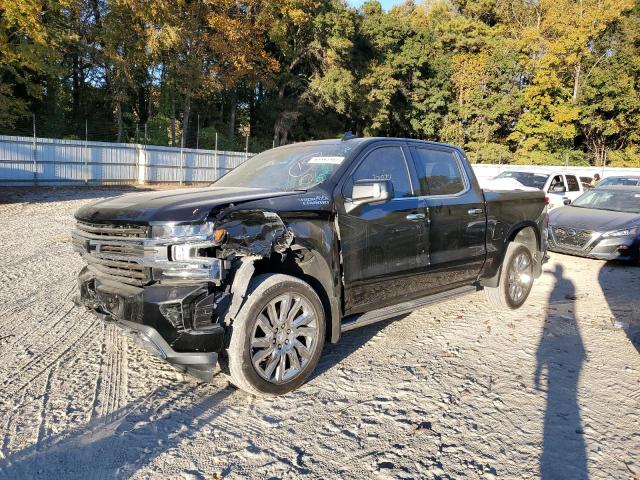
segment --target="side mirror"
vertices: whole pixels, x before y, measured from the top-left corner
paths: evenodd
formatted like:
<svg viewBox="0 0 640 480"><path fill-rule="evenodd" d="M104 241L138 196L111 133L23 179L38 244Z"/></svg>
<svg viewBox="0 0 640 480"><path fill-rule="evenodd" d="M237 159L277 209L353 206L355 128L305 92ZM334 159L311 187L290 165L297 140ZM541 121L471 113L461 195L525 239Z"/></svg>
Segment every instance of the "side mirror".
<svg viewBox="0 0 640 480"><path fill-rule="evenodd" d="M570 205L571 203L571 199L566 198L566 199L563 200L564 205Z"/></svg>
<svg viewBox="0 0 640 480"><path fill-rule="evenodd" d="M345 204L347 212L351 211L356 207L363 204L386 202L393 197L393 185L391 181L385 180L359 180L354 183L352 190L351 197Z"/></svg>

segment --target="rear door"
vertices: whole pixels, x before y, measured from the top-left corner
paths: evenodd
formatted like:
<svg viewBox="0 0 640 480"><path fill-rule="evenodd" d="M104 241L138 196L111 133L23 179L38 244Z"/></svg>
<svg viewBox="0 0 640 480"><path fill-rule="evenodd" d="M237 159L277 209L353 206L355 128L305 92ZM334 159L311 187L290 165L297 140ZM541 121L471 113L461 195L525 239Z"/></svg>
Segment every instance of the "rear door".
<svg viewBox="0 0 640 480"><path fill-rule="evenodd" d="M336 200L344 277L345 313L349 314L383 307L421 296L422 290L415 278L426 271L428 256L426 229L426 211L424 203L417 193L417 184L413 167L407 160L409 154L403 142L386 142L374 144L360 155L341 183ZM344 203L349 203L353 185L357 180L387 180L393 183L394 197L383 203L363 204L347 211Z"/></svg>
<svg viewBox="0 0 640 480"><path fill-rule="evenodd" d="M432 293L449 289L476 279L484 263L486 251L486 215L483 195L466 170L462 156L457 150L441 146L411 146L411 150L422 194L426 200L428 211L429 261L429 274Z"/></svg>
<svg viewBox="0 0 640 480"><path fill-rule="evenodd" d="M566 198L572 201L579 197L582 193L581 185L579 179L575 175L571 175L567 174L565 178L567 189L565 197Z"/></svg>

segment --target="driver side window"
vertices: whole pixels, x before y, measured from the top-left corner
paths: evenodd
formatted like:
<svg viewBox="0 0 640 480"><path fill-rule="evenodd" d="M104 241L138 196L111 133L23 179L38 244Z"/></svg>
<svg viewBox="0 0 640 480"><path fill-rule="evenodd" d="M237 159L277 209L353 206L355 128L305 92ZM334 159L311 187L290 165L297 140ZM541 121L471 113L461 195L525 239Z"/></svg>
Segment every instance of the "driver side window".
<svg viewBox="0 0 640 480"><path fill-rule="evenodd" d="M388 180L392 182L394 190L394 198L412 197L412 190L406 161L401 148L388 146L375 149L368 154L364 160L357 168L352 177L351 184L359 180Z"/></svg>

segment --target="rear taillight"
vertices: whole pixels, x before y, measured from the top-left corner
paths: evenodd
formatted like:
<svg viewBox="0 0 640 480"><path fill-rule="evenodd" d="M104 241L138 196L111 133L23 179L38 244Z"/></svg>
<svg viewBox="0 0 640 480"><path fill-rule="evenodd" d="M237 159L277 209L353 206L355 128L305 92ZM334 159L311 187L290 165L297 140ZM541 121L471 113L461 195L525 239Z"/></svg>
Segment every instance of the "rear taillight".
<svg viewBox="0 0 640 480"><path fill-rule="evenodd" d="M549 197L547 196L545 196L544 199L544 203L545 205L549 205L550 201Z"/></svg>

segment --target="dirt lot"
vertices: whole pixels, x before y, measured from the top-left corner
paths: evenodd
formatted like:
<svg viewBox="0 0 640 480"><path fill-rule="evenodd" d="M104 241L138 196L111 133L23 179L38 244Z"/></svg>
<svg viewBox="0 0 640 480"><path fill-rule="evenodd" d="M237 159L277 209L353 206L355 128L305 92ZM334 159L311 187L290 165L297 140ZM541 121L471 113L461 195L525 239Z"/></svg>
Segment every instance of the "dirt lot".
<svg viewBox="0 0 640 480"><path fill-rule="evenodd" d="M525 307L515 312L494 312L480 294L419 311L394 322L386 322L346 334L338 345L327 345L317 373L301 390L273 401L255 399L229 386L221 375L209 386L189 379L138 348L116 330L70 303L81 262L68 241L73 212L85 202L123 192L70 190L0 194L0 477L17 478L269 478L296 478L302 475L318 478L496 478L640 478L640 345L631 343L640 323L640 269L553 254Z"/></svg>

